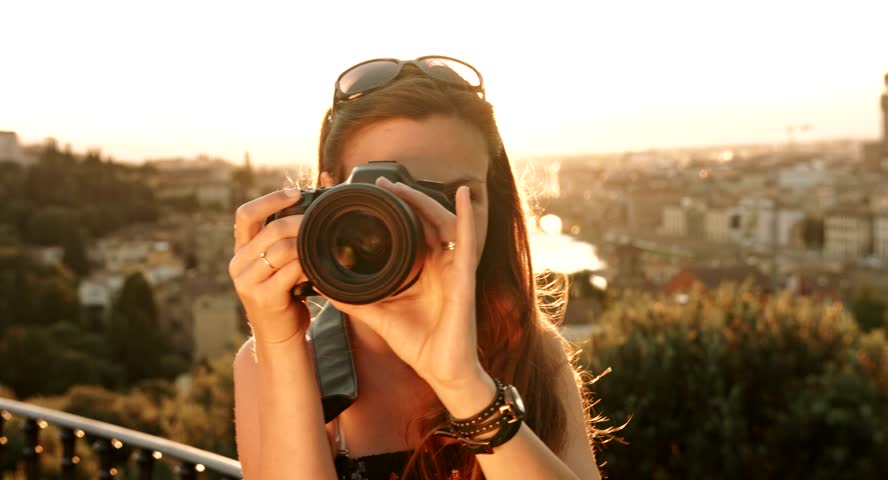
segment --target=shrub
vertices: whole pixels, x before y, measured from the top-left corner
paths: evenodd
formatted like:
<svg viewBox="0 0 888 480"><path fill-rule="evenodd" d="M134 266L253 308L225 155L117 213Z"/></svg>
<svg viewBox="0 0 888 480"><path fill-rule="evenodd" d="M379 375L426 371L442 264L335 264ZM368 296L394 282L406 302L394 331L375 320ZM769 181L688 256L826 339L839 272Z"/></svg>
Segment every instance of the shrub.
<svg viewBox="0 0 888 480"><path fill-rule="evenodd" d="M888 469L888 345L881 330L864 335L839 303L827 304L785 294L769 298L748 287L728 285L708 294L698 290L684 303L630 293L615 301L601 319L605 332L585 344L583 362L594 373L612 366L613 372L595 384L600 409L616 422L632 419L620 435L627 445L609 444L599 454L599 461L606 462L604 470L611 478L830 478L887 478Z"/></svg>

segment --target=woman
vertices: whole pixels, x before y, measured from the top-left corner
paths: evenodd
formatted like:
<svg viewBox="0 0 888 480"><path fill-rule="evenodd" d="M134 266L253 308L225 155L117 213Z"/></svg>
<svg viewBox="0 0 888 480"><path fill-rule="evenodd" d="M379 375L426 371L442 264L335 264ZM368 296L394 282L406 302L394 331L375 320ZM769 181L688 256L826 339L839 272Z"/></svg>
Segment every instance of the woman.
<svg viewBox="0 0 888 480"><path fill-rule="evenodd" d="M395 160L407 167L413 178L438 181L455 189L456 215L416 189L381 179L375 183L407 202L421 217L429 250L419 279L405 291L368 305L332 304L347 316L360 395L335 421L325 425L311 351L305 336L310 320L307 305L290 293L293 286L307 280L297 255L296 235L302 216L283 217L262 228L266 217L297 202L301 193L296 189L274 192L239 207L235 220L235 254L228 269L254 332L235 359L236 423L238 453L247 479L420 478L554 479L599 477L590 443L588 411L564 341L538 306L521 200L478 71L466 63L448 57L423 57L414 61L372 60L352 67L338 78L333 104L324 119L319 142L319 183L328 187L342 182L354 167L375 160ZM385 472L370 472L378 459L396 460ZM516 416L517 394L523 397L526 411ZM356 461L333 463L337 454Z"/></svg>

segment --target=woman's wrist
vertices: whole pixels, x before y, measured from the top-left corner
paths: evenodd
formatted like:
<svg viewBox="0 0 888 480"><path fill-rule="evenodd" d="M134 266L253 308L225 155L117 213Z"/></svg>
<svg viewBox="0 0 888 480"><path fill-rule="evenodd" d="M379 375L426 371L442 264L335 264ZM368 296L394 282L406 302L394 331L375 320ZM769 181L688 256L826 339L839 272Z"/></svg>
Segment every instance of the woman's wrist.
<svg viewBox="0 0 888 480"><path fill-rule="evenodd" d="M459 418L471 417L490 405L498 390L492 377L478 364L476 368L470 369L459 383L446 385L431 385L439 399L452 417Z"/></svg>
<svg viewBox="0 0 888 480"><path fill-rule="evenodd" d="M248 319L255 341L264 345L286 344L298 338L303 340L310 324L310 313L305 305L293 305L290 309L272 316L264 316L260 319Z"/></svg>

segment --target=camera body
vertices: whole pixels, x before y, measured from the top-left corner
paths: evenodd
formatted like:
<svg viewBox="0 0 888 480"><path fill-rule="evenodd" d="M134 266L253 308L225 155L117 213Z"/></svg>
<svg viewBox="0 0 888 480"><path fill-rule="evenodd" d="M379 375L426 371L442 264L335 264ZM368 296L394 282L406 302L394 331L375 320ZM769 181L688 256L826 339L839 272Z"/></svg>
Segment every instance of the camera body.
<svg viewBox="0 0 888 480"><path fill-rule="evenodd" d="M427 249L421 220L408 204L392 193L375 185L377 178L384 177L394 183L401 182L429 196L450 211L455 212L454 201L445 194L442 184L433 181L415 180L404 166L394 161L373 161L355 167L346 181L339 185L301 191L301 197L298 203L274 214L267 219L266 224L284 216L303 215L297 239L298 256L309 282L297 285L293 290L294 295L304 296L320 293L334 300L352 304L368 304L401 292L414 283L419 277Z"/></svg>

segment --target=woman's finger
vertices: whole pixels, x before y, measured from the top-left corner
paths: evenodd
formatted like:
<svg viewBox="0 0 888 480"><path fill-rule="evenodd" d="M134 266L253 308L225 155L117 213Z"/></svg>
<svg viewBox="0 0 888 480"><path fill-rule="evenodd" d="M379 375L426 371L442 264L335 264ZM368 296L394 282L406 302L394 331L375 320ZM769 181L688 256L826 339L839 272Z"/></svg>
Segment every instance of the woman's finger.
<svg viewBox="0 0 888 480"><path fill-rule="evenodd" d="M237 210L235 216L235 238L234 253L238 252L242 247L246 245L259 233L268 217L281 210L298 202L301 197L299 189L294 187L273 192L241 205Z"/></svg>
<svg viewBox="0 0 888 480"><path fill-rule="evenodd" d="M442 237L448 233L449 222L452 222L454 215L438 202L429 196L402 183L393 183L384 177L380 177L376 182L378 186L388 189L409 203L424 218L437 228Z"/></svg>
<svg viewBox="0 0 888 480"><path fill-rule="evenodd" d="M456 195L456 209L457 211L455 248L456 252L456 261L459 268L463 268L468 271L472 272L472 278L474 278L474 273L477 265L476 250L476 242L473 210L470 192L470 188L464 185L458 188Z"/></svg>
<svg viewBox="0 0 888 480"><path fill-rule="evenodd" d="M260 230L249 243L243 246L236 252L229 265L229 270L234 275L242 269L253 262L255 258L264 252L269 256L269 250L276 243L284 239L296 239L302 219L302 215L293 215L280 218L270 223Z"/></svg>
<svg viewBox="0 0 888 480"><path fill-rule="evenodd" d="M296 260L292 260L284 265L264 283L275 291L286 290L290 290L298 284L308 281L300 262Z"/></svg>
<svg viewBox="0 0 888 480"><path fill-rule="evenodd" d="M238 262L245 264L241 267L242 272L233 275L238 277L243 281L254 283L258 283L265 280L285 265L297 259L296 238L285 238L276 242L267 249L264 256L260 254L255 255L251 258L246 258L242 251L239 255Z"/></svg>

